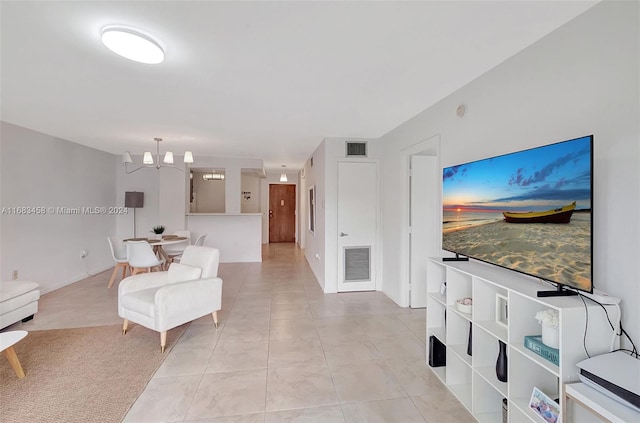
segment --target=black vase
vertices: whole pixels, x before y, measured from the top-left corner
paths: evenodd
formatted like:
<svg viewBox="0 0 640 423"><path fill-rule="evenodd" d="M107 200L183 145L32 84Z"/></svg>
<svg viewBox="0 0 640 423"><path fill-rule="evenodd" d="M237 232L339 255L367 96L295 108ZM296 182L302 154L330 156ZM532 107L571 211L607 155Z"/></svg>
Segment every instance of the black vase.
<svg viewBox="0 0 640 423"><path fill-rule="evenodd" d="M472 356L472 324L470 321L469 326L468 344L467 347L467 354L470 356Z"/></svg>
<svg viewBox="0 0 640 423"><path fill-rule="evenodd" d="M506 344L499 340L499 352L498 357L496 363L496 375L498 380L502 382L507 382L507 363Z"/></svg>

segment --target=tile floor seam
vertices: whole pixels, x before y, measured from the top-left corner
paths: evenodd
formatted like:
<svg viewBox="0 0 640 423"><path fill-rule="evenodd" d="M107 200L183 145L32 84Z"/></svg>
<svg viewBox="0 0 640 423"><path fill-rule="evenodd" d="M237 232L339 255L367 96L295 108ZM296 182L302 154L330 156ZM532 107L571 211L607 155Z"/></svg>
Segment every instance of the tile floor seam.
<svg viewBox="0 0 640 423"><path fill-rule="evenodd" d="M341 404L341 400L334 377L328 362L326 355L326 351L319 333L318 328L315 321L317 319L313 317L314 323L314 328L317 336L320 341L321 348L322 348L326 366L330 376L335 394L341 409L343 415L343 419L344 419L346 423L346 419L344 415L344 411Z"/></svg>
<svg viewBox="0 0 640 423"><path fill-rule="evenodd" d="M428 421L426 417L422 412L415 402L413 397L410 395L408 396L411 402L418 411L419 413L422 417L425 422L426 423L428 423Z"/></svg>
<svg viewBox="0 0 640 423"><path fill-rule="evenodd" d="M182 418L179 422L183 422L185 421L194 402L196 397L195 394L189 399L189 405L185 408L185 412ZM205 374L201 374L199 379L198 382L197 386L198 385L194 391L196 394L200 387L200 383L201 384ZM142 391L144 392L146 389ZM135 406L135 401L134 404Z"/></svg>

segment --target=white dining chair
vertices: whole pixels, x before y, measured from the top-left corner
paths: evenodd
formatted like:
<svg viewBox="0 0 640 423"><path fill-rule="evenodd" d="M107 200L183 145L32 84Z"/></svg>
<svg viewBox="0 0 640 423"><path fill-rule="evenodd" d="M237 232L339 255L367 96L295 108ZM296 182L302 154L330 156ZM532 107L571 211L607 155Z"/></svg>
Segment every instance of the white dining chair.
<svg viewBox="0 0 640 423"><path fill-rule="evenodd" d="M160 270L164 264L165 260L159 260L154 253L152 248L148 242L144 241L129 241L126 243L127 251L127 259L130 266L133 270L132 275L144 272L151 272L152 268L158 267Z"/></svg>
<svg viewBox="0 0 640 423"><path fill-rule="evenodd" d="M115 237L107 237L112 257L115 263L115 266L108 284L108 288L112 288L111 287L120 268L122 270L122 279L124 279L126 275L127 270L131 271L127 258L126 246L121 240Z"/></svg>
<svg viewBox="0 0 640 423"><path fill-rule="evenodd" d="M194 244L196 246L203 246L204 241L207 235L208 234L203 234L198 237Z"/></svg>
<svg viewBox="0 0 640 423"><path fill-rule="evenodd" d="M179 237L183 237L187 238L183 243L173 244L172 243L171 248L165 248L166 253L170 259L171 263L177 260L179 261L186 247L190 245L191 241L191 235L190 231L184 231L175 231L174 234Z"/></svg>

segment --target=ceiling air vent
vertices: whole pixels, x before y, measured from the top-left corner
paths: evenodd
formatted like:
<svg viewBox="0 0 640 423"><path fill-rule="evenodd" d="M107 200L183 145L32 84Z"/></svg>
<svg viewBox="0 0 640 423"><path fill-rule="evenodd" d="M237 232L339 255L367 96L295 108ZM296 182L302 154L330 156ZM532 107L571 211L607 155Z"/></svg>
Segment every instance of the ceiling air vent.
<svg viewBox="0 0 640 423"><path fill-rule="evenodd" d="M367 157L367 142L358 142L346 141L346 157Z"/></svg>

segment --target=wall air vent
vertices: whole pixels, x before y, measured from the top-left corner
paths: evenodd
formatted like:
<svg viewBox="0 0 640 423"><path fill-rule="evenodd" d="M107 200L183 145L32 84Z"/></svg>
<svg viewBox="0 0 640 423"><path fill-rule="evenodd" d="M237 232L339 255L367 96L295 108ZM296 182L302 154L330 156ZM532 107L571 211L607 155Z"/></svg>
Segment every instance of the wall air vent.
<svg viewBox="0 0 640 423"><path fill-rule="evenodd" d="M346 157L367 157L367 141L362 142L346 141Z"/></svg>
<svg viewBox="0 0 640 423"><path fill-rule="evenodd" d="M370 247L348 247L344 249L344 273L345 271L344 280L346 282L363 281L370 281Z"/></svg>

